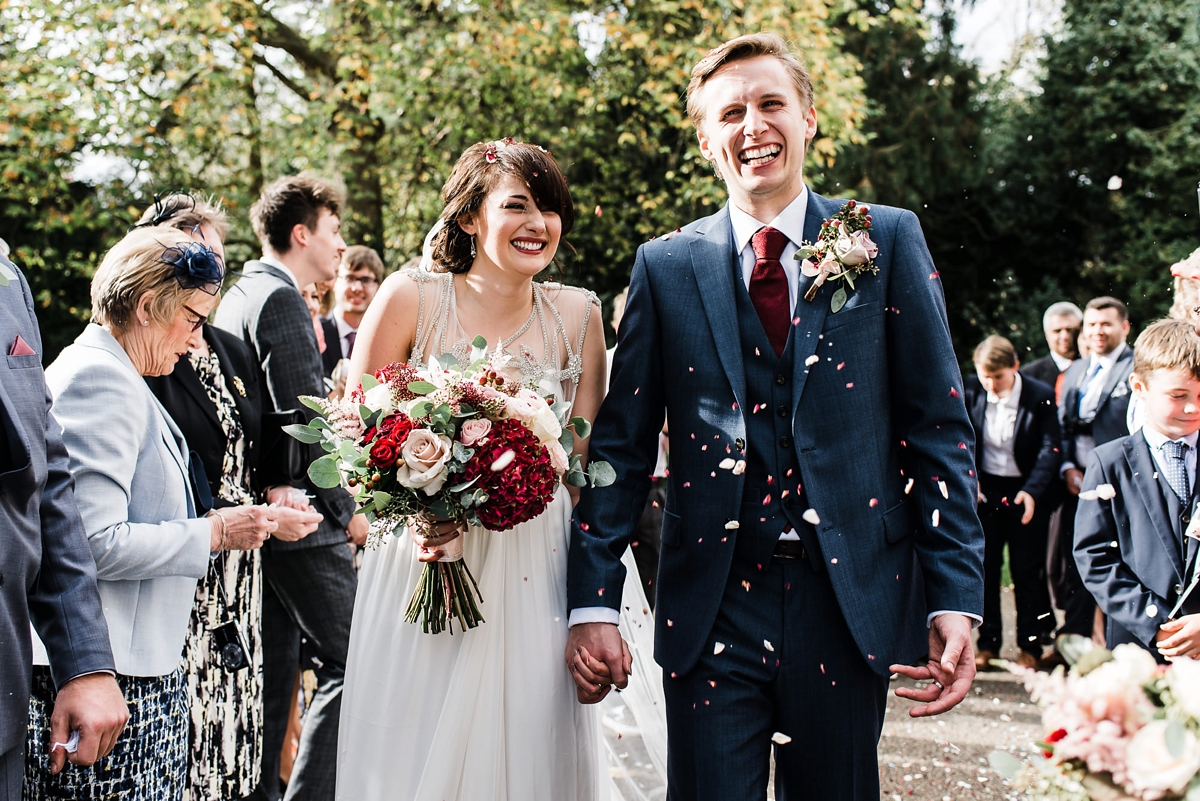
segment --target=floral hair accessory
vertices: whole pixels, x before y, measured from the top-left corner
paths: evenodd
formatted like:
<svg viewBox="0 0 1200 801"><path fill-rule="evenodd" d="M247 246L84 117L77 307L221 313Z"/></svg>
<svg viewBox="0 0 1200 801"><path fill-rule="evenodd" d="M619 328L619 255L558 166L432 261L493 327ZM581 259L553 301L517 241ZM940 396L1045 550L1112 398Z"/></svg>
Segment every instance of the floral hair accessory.
<svg viewBox="0 0 1200 801"><path fill-rule="evenodd" d="M225 272L221 258L207 245L197 242L191 242L185 245L179 245L165 248L159 260L173 267L173 276L182 289L197 289L214 296L220 291Z"/></svg>
<svg viewBox="0 0 1200 801"><path fill-rule="evenodd" d="M154 195L153 216L144 222L136 223L130 230L145 227L151 227L166 224L178 214L192 211L196 205L195 199L189 194L184 192L173 191L161 195L157 193Z"/></svg>

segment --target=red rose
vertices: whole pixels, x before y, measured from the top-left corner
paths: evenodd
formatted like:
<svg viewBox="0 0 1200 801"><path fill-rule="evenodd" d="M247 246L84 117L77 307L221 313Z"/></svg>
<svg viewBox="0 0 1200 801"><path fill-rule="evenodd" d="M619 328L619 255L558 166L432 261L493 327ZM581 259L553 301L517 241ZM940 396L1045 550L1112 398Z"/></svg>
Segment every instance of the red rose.
<svg viewBox="0 0 1200 801"><path fill-rule="evenodd" d="M390 468L394 466L397 460L398 449L389 438L385 437L377 441L370 449L370 459L374 465L384 468Z"/></svg>

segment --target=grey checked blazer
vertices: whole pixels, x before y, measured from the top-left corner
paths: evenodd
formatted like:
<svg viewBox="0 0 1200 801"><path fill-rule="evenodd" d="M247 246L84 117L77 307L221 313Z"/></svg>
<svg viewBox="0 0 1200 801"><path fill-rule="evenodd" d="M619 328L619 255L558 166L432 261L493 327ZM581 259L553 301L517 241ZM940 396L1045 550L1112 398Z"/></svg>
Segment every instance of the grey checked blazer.
<svg viewBox="0 0 1200 801"><path fill-rule="evenodd" d="M118 341L100 325L90 324L45 372L54 399L53 412L62 426L79 507L95 561L117 672L134 676L163 676L179 668L197 583L208 569L211 523L195 516L186 463L188 447L181 433L144 382Z"/></svg>
<svg viewBox="0 0 1200 801"><path fill-rule="evenodd" d="M242 338L256 355L265 375L266 385L274 410L283 411L303 408L297 398L303 395L325 397L324 372L310 314L295 284L282 270L264 262L253 260L245 264L241 278L225 295L214 318L214 325ZM305 479L304 488L314 496L313 506L325 516L317 531L297 542L284 542L273 538L264 546L264 550L309 548L345 542L345 530L356 507L351 497L343 488L321 489ZM324 453L318 446L307 446L306 462L310 462ZM304 413L311 418L312 413L305 407Z"/></svg>
<svg viewBox="0 0 1200 801"><path fill-rule="evenodd" d="M0 360L0 756L21 745L26 736L31 656L30 620L47 645L53 678L57 686L85 673L114 669L100 597L96 588L95 567L73 495L74 486L58 424L50 413L50 399L41 365L42 347L29 288L22 274L0 290L0 342L6 358ZM18 336L35 352L23 355L7 355Z"/></svg>

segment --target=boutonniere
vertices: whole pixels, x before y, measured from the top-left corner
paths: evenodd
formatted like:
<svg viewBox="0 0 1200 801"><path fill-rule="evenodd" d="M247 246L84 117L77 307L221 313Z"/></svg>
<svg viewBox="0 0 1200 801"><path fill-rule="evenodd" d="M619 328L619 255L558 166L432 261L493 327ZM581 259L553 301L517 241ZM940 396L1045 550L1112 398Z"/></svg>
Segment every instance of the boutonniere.
<svg viewBox="0 0 1200 801"><path fill-rule="evenodd" d="M879 251L867 232L872 223L869 206L851 200L842 206L840 211L822 223L819 237L816 243L803 242L794 258L802 261L801 270L804 275L815 279L805 294L805 300L811 302L825 280L840 280L854 290L854 276L867 272L878 273L878 267L873 262ZM831 310L834 314L843 307L848 298L845 286L839 286L831 298Z"/></svg>
<svg viewBox="0 0 1200 801"><path fill-rule="evenodd" d="M240 377L234 375L233 380L234 386L239 395L244 398L248 396L243 382Z"/></svg>
<svg viewBox="0 0 1200 801"><path fill-rule="evenodd" d="M0 259L0 287L6 287L12 281L17 281L17 275L9 265L4 261Z"/></svg>

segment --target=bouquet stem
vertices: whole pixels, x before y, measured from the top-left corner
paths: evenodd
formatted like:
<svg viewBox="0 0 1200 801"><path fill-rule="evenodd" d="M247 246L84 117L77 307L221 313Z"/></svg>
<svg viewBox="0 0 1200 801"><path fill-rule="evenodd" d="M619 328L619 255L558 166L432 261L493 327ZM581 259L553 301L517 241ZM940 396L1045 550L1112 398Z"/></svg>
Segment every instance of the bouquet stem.
<svg viewBox="0 0 1200 801"><path fill-rule="evenodd" d="M405 613L405 622L415 623L420 616L423 633L437 634L449 627L453 634L453 619L457 618L462 630L474 628L484 620L478 606L481 599L477 583L463 560L443 561L426 563L417 587Z"/></svg>

